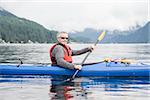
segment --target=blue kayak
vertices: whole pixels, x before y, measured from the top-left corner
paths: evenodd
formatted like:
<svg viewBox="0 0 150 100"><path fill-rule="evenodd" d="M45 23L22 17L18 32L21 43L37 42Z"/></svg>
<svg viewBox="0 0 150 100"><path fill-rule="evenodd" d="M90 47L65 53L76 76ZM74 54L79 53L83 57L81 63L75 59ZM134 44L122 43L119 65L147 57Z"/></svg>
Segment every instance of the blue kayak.
<svg viewBox="0 0 150 100"><path fill-rule="evenodd" d="M144 64L138 63L140 64L126 64L120 63L108 62L110 63L103 62L99 62L101 63L85 64L82 69L77 75L77 76L82 77L101 77L149 77L150 73L150 65ZM72 76L74 74L76 70L71 70L56 66L46 65L41 65L27 64L23 64L18 67L17 68L17 64L2 64L1 62L0 67L0 75L59 75Z"/></svg>

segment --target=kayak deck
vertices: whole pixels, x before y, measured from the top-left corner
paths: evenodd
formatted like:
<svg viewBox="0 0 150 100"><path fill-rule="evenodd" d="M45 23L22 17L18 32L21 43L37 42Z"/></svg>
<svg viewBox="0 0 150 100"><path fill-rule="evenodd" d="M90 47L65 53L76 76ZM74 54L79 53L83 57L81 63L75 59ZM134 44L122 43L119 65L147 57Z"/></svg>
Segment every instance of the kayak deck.
<svg viewBox="0 0 150 100"><path fill-rule="evenodd" d="M127 64L117 63L117 64L113 62L109 63L102 62L100 63L90 64L86 64L82 69L77 75L77 76L90 77L88 76L99 77L97 76L106 77L140 77L149 77L150 75L150 65L142 64L133 64L125 65ZM76 70L71 70L63 68L57 66L45 65L39 65L23 64L19 66L21 67L17 67L17 64L0 64L0 75L62 75L60 76L64 75L71 76L75 73Z"/></svg>

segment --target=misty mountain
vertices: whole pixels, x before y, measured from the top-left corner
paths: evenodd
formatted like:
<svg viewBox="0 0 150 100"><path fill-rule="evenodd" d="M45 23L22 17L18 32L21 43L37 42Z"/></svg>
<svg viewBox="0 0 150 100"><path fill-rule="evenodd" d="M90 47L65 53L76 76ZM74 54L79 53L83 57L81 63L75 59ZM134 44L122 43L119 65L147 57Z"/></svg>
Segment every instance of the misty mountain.
<svg viewBox="0 0 150 100"><path fill-rule="evenodd" d="M13 14L7 11L1 7L0 8L0 16L5 16L14 17L18 17Z"/></svg>
<svg viewBox="0 0 150 100"><path fill-rule="evenodd" d="M138 25L137 25L129 30L125 31L116 30L112 31L106 30L106 35L102 41L104 43L150 43L150 22L147 23L142 27ZM79 42L84 42L88 43L91 42L95 42L97 38L98 37L100 32L102 32L102 30L97 30L90 28L86 28L84 31L80 32L77 31L73 33L70 33L70 35L71 37L76 39L78 43Z"/></svg>
<svg viewBox="0 0 150 100"><path fill-rule="evenodd" d="M56 42L56 35L57 31L52 31L51 29L51 31L45 28L41 25L33 21L31 21L27 19L18 17L15 15L7 11L0 7L0 42L3 41L13 43L25 43L32 42L47 43Z"/></svg>
<svg viewBox="0 0 150 100"><path fill-rule="evenodd" d="M56 35L57 31L53 30L49 30L44 27L41 25L33 21L23 18L21 18L11 13L0 7L0 42L3 41L13 43L28 43L29 41L43 43L51 43L56 42ZM143 26L137 25L136 26L125 31L116 30L112 31L106 30L107 34L106 35L102 41L104 43L150 43L150 21ZM87 43L91 42L95 42L100 32L102 32L102 30L96 30L91 28L87 28L83 30L85 31L76 31L72 33L70 33L71 41L78 42Z"/></svg>

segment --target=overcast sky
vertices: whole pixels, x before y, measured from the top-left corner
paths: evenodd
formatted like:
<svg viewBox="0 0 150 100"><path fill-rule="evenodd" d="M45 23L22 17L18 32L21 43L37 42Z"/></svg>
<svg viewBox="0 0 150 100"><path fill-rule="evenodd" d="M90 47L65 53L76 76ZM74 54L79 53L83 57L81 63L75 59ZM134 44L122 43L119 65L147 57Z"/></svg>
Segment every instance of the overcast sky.
<svg viewBox="0 0 150 100"><path fill-rule="evenodd" d="M125 30L132 26L136 25L137 24L144 25L147 21L148 23L148 18L149 14L148 13L150 8L149 6L150 0L0 0L0 6L12 13L20 17L22 17L36 22L41 24L45 27L49 29L54 29L60 31L68 31L66 32L75 31L80 31L84 30L84 28L88 27L96 29L111 29L109 30L118 29Z"/></svg>

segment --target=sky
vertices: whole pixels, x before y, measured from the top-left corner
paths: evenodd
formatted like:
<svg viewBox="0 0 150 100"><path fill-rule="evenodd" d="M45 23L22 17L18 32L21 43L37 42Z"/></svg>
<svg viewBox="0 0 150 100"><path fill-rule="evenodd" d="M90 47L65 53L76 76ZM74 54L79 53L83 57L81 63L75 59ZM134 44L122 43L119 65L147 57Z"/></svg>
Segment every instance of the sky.
<svg viewBox="0 0 150 100"><path fill-rule="evenodd" d="M19 17L25 18L36 22L51 30L64 31L70 32L77 31L82 31L86 28L93 28L98 30L101 29L107 29L112 30L116 29L123 30L127 30L131 27L136 25L137 24L142 25L146 24L149 20L150 4L150 0L0 0L0 7L1 7L10 12L18 16Z"/></svg>

